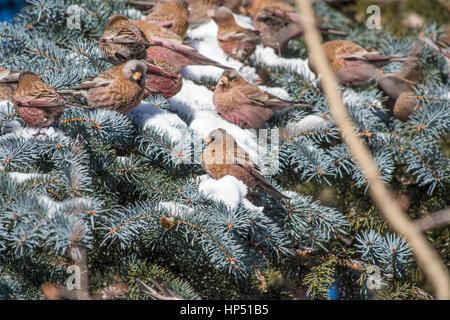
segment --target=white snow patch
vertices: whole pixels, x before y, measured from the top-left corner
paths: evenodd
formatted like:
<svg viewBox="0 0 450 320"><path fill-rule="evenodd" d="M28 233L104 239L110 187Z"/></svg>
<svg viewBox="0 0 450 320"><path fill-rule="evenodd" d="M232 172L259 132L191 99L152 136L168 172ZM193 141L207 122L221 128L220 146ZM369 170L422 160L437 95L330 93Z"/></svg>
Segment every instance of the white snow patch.
<svg viewBox="0 0 450 320"><path fill-rule="evenodd" d="M357 92L353 89L349 87L346 87L342 92L341 90L342 99L345 105L358 106L360 106L366 103L368 102L364 100L363 99L363 98L357 95ZM374 99L371 103L376 104L378 108L382 108L382 104L378 99Z"/></svg>
<svg viewBox="0 0 450 320"><path fill-rule="evenodd" d="M233 176L228 175L218 180L213 179L208 175L204 175L197 178L200 182L199 187L200 192L216 201L221 201L228 205L230 208L234 209L242 205L246 208L254 211L263 212L264 207L258 207L252 204L246 197L248 191L247 187L244 183Z"/></svg>
<svg viewBox="0 0 450 320"><path fill-rule="evenodd" d="M9 177L19 183L20 183L37 178L44 176L45 175L40 174L30 173L12 172L10 174L9 172Z"/></svg>
<svg viewBox="0 0 450 320"><path fill-rule="evenodd" d="M183 80L183 86L179 93L175 96L169 99L171 106L177 111L187 115L194 116L197 111L205 110L214 111L215 109L213 105L213 92L208 89L204 86L199 85L190 80Z"/></svg>
<svg viewBox="0 0 450 320"><path fill-rule="evenodd" d="M40 140L45 139L48 137L54 137L61 136L61 137L65 136L63 131L59 129L56 129L52 127L42 128L40 130L40 135L34 135L38 133L39 129L30 127L26 127L10 133L3 135L0 139L12 135L19 137L22 137L28 140L34 139L36 140Z"/></svg>
<svg viewBox="0 0 450 320"><path fill-rule="evenodd" d="M259 88L264 91L273 95L274 95L279 98L287 101L292 100L292 99L287 92L283 88L277 87L269 87L262 85L260 85Z"/></svg>
<svg viewBox="0 0 450 320"><path fill-rule="evenodd" d="M236 208L240 205L247 194L247 187L244 183L233 176L228 175L218 180L213 179L208 175L204 175L199 177L200 181L199 187L199 191L205 195L217 201L222 201L228 205L232 208Z"/></svg>
<svg viewBox="0 0 450 320"><path fill-rule="evenodd" d="M168 202L164 201L159 203L159 206L169 211L174 215L172 216L181 216L182 211L183 212L194 213L195 211L191 208L183 204L178 203L174 202Z"/></svg>
<svg viewBox="0 0 450 320"><path fill-rule="evenodd" d="M306 132L314 130L326 130L331 126L332 122L325 119L319 116L315 115L309 115L297 122L289 121L285 127L284 130L288 136L294 137Z"/></svg>
<svg viewBox="0 0 450 320"><path fill-rule="evenodd" d="M304 60L299 58L295 59L284 58L277 55L274 49L260 45L256 49L253 55L257 62L269 66L280 66L290 68L297 72L306 76L306 80L312 82L316 80L316 77L313 72L309 69L308 64L308 60Z"/></svg>
<svg viewBox="0 0 450 320"><path fill-rule="evenodd" d="M132 8L130 8L126 10L125 15L131 19L134 20L140 20L145 19L146 16L139 10Z"/></svg>
<svg viewBox="0 0 450 320"><path fill-rule="evenodd" d="M127 113L131 120L138 126L144 129L149 128L156 128L160 130L164 130L173 140L181 140L184 136L178 127L187 127L186 123L180 119L177 115L158 108L150 104L142 104L133 110Z"/></svg>

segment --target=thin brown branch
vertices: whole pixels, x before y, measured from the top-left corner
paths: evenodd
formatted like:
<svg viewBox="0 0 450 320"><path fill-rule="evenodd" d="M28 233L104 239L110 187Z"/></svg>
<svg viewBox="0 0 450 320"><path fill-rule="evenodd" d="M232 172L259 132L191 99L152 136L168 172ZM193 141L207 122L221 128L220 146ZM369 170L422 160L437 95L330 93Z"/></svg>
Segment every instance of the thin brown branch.
<svg viewBox="0 0 450 320"><path fill-rule="evenodd" d="M309 53L318 72L322 75L321 83L329 103L332 115L339 129L341 137L348 147L353 157L363 170L364 174L369 185L369 193L382 214L394 231L404 236L409 243L417 260L425 274L434 287L436 299L450 299L450 279L446 268L438 254L423 235L421 229L407 217L391 192L389 192L379 175L378 169L366 145L360 140L353 126L352 121L342 101L338 88L338 83L322 48L320 35L313 21L314 13L310 0L297 0L305 32L305 40Z"/></svg>
<svg viewBox="0 0 450 320"><path fill-rule="evenodd" d="M415 224L423 231L429 230L436 227L448 224L450 224L450 208L445 208L447 209L440 210L430 214L430 215L415 221Z"/></svg>
<svg viewBox="0 0 450 320"><path fill-rule="evenodd" d="M355 259L351 259L340 257L331 253L325 253L315 249L306 248L296 249L296 255L304 259L312 259L316 260L320 262L326 262L324 261L334 260L338 266L351 269L357 272L362 273L366 272L370 266L362 261ZM420 296L424 298L429 300L433 300L435 298L420 288L412 285L413 290Z"/></svg>
<svg viewBox="0 0 450 320"><path fill-rule="evenodd" d="M296 255L302 258L309 259L314 259L320 261L324 261L335 260L337 264L342 267L348 268L361 273L366 271L367 267L365 263L361 261L354 259L350 259L337 256L331 253L323 253L318 250L314 249L305 248L305 249L296 249Z"/></svg>
<svg viewBox="0 0 450 320"><path fill-rule="evenodd" d="M181 296L166 288L161 284L159 282L152 278L149 279L154 283L154 285L162 292L160 293L154 289L150 286L141 281L142 280L137 279L139 289L143 292L158 300L185 300Z"/></svg>
<svg viewBox="0 0 450 320"><path fill-rule="evenodd" d="M75 48L76 52L84 56L90 60L90 61L96 65L98 69L102 72L104 71L104 68L99 65L95 60L94 58L93 58L82 50L78 48Z"/></svg>

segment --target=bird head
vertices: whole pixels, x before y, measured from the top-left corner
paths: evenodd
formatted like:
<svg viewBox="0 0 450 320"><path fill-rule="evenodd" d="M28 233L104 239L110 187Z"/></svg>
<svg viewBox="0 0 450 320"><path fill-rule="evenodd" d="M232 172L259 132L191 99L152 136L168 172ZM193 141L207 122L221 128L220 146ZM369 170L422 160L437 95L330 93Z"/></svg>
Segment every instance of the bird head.
<svg viewBox="0 0 450 320"><path fill-rule="evenodd" d="M137 60L131 60L124 64L122 71L125 77L129 80L133 80L135 81L142 86L146 85L145 84L146 79L147 75L147 67L145 63L141 61Z"/></svg>
<svg viewBox="0 0 450 320"><path fill-rule="evenodd" d="M224 129L220 128L213 130L207 137L202 139L204 141L208 144L215 142L219 142L224 140L226 138L227 134L227 133Z"/></svg>
<svg viewBox="0 0 450 320"><path fill-rule="evenodd" d="M219 85L223 88L228 87L232 85L233 81L238 80L239 80L241 76L239 74L236 70L232 69L226 69L222 74L221 81L220 79Z"/></svg>
<svg viewBox="0 0 450 320"><path fill-rule="evenodd" d="M226 21L230 19L235 19L231 10L225 7L219 7L215 9L211 9L207 11L209 17L210 17L215 21Z"/></svg>
<svg viewBox="0 0 450 320"><path fill-rule="evenodd" d="M111 17L107 25L107 27L115 26L126 21L129 21L128 18L123 15L117 14Z"/></svg>

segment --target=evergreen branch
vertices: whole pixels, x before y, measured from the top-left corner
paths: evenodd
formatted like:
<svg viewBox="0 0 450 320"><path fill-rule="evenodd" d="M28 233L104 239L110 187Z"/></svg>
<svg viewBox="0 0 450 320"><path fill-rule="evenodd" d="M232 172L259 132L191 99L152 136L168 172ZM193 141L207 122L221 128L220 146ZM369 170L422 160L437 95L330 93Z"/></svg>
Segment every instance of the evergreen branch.
<svg viewBox="0 0 450 320"><path fill-rule="evenodd" d="M105 71L105 69L95 61L96 60L82 50L78 48L75 48L76 52L86 57L93 63L94 63L101 72Z"/></svg>
<svg viewBox="0 0 450 320"><path fill-rule="evenodd" d="M154 285L162 292L160 293L159 293L154 289L140 280L141 279L137 279L139 289L143 292L158 300L185 300L181 296L174 292L166 288L156 280L152 278L149 279L154 283Z"/></svg>
<svg viewBox="0 0 450 320"><path fill-rule="evenodd" d="M359 273L364 273L368 270L371 265L359 260L350 258L345 258L341 256L332 253L328 253L322 252L317 249L306 248L296 249L296 255L303 259L311 259L319 261L321 263L328 261L333 260L341 267L347 268L355 271ZM434 300L433 296L416 286L413 286L413 288L417 293L420 296L428 300Z"/></svg>
<svg viewBox="0 0 450 320"><path fill-rule="evenodd" d="M388 192L382 181L379 177L377 168L367 148L356 135L346 109L337 90L337 82L321 46L320 36L316 27L313 22L314 13L309 0L296 0L300 9L299 13L304 19L303 26L305 30L305 39L308 49L319 72L322 76L322 85L330 103L330 107L344 141L348 146L353 156L360 164L370 185L369 191L384 217L396 231L405 236L412 248L427 277L433 282L437 299L450 299L450 279L445 267L442 263L440 258L433 248L426 240L417 226L409 220L392 194Z"/></svg>

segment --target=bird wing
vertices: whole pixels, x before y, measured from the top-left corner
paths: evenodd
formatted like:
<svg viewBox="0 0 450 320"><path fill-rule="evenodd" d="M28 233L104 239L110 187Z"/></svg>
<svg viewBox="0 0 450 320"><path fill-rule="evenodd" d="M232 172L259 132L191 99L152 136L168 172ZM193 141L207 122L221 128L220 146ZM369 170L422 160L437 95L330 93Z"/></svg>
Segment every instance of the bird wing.
<svg viewBox="0 0 450 320"><path fill-rule="evenodd" d="M365 61L374 61L372 62L381 61L388 61L392 59L392 57L383 55L377 52L364 52L360 51L362 52L357 52L353 54L347 55L342 56L341 58L347 61L354 61L358 60Z"/></svg>
<svg viewBox="0 0 450 320"><path fill-rule="evenodd" d="M261 34L257 31L244 29L242 27L242 29L230 31L230 32L223 33L218 36L218 40L221 41L232 41L239 40L247 38L259 38Z"/></svg>
<svg viewBox="0 0 450 320"><path fill-rule="evenodd" d="M282 194L260 173L260 169L255 163L251 161L249 155L241 148L236 144L234 150L235 151L230 150L226 152L234 152L235 165L253 178L255 188L268 193L275 198L279 200L283 198L289 198Z"/></svg>
<svg viewBox="0 0 450 320"><path fill-rule="evenodd" d="M198 52L196 48L192 46L188 43L184 41L180 42L176 42L169 39L158 36L152 36L152 42L154 45L158 45L172 50L180 53L194 57L201 60L210 62L211 64L225 69L229 67L223 65L209 58Z"/></svg>
<svg viewBox="0 0 450 320"><path fill-rule="evenodd" d="M149 41L154 44L155 40L161 41L163 39L172 43L183 44L184 42L182 38L172 31L156 24L153 24L145 20L138 20L134 22L144 33ZM191 47L193 46L187 45Z"/></svg>
<svg viewBox="0 0 450 320"><path fill-rule="evenodd" d="M153 60L149 59L145 60L142 60L146 63L147 69L147 73L151 73L160 75L166 77L176 79L180 76L179 75L178 70L173 66L167 63L166 61L154 59Z"/></svg>
<svg viewBox="0 0 450 320"><path fill-rule="evenodd" d="M62 93L73 93L77 91L81 91L88 90L93 88L102 87L106 87L112 84L116 79L117 69L121 66L116 66L105 71L101 73L96 76L87 78L80 84L69 89L60 91Z"/></svg>
<svg viewBox="0 0 450 320"><path fill-rule="evenodd" d="M269 99L269 95L257 87L250 84L246 85L242 85L239 89L238 91L241 96L248 101L249 104L253 105L264 106L265 102Z"/></svg>
<svg viewBox="0 0 450 320"><path fill-rule="evenodd" d="M14 100L16 104L20 106L35 107L60 107L66 104L67 100L62 96L53 90L42 89L38 91L32 90L28 92L27 96L17 97Z"/></svg>
<svg viewBox="0 0 450 320"><path fill-rule="evenodd" d="M310 106L306 104L297 103L283 100L271 94L267 93L260 89L252 85L242 86L239 91L241 95L243 95L248 101L250 105L254 105L266 108L276 109L277 110L288 107L293 107Z"/></svg>
<svg viewBox="0 0 450 320"><path fill-rule="evenodd" d="M152 12L152 13L148 15L145 19L147 21L151 23L159 25L165 27L169 27L173 25L174 23L174 14L173 14L169 12Z"/></svg>
<svg viewBox="0 0 450 320"><path fill-rule="evenodd" d="M361 65L347 67L344 69L336 71L335 74L339 82L340 83L344 83L356 85L364 83L372 79L376 78L378 71L376 67L371 64L365 64Z"/></svg>
<svg viewBox="0 0 450 320"><path fill-rule="evenodd" d="M143 34L138 28L134 28L129 26L125 26L121 26L113 27L106 33L102 35L101 40L112 43L119 44L134 44L138 43L139 44L150 45Z"/></svg>
<svg viewBox="0 0 450 320"><path fill-rule="evenodd" d="M259 171L259 167L251 160L249 154L237 144L237 142L233 139L234 144L234 148L232 150L230 147L228 151L227 149L227 158L232 156L236 164L244 166L248 166L255 170Z"/></svg>
<svg viewBox="0 0 450 320"><path fill-rule="evenodd" d="M239 109L223 114L224 118L233 123L234 123L243 128L251 128L256 129L265 127L267 120L273 115L274 111L269 108L265 108L257 105L239 104Z"/></svg>
<svg viewBox="0 0 450 320"><path fill-rule="evenodd" d="M161 21L157 20L154 21L153 19L147 19L152 23L158 25L162 27L169 28L173 26L175 24L173 20L165 20Z"/></svg>

